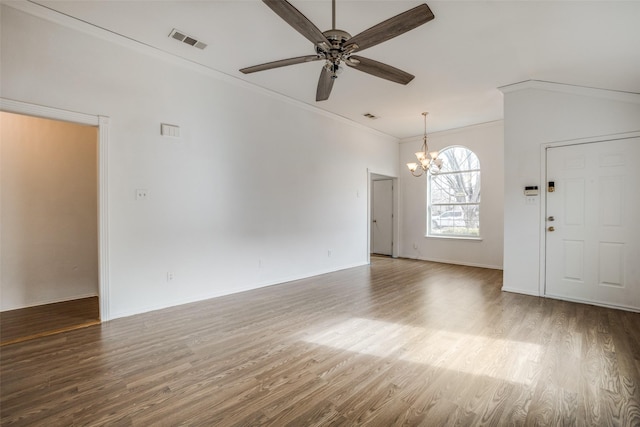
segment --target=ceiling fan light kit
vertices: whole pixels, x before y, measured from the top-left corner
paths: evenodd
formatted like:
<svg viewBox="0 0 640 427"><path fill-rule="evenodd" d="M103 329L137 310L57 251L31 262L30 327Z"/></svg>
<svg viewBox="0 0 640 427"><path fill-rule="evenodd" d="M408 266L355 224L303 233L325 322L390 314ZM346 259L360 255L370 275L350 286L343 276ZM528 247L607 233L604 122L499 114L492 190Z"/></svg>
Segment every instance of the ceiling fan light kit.
<svg viewBox="0 0 640 427"><path fill-rule="evenodd" d="M343 69L342 64L360 71L388 80L405 85L412 81L414 76L404 71L380 62L353 54L398 36L434 19L434 15L426 3L409 10L384 21L352 37L348 32L336 28L335 21L335 0L332 0L332 29L322 32L305 16L286 0L263 0L263 2L293 28L314 44L316 54L275 61L241 69L240 71L245 74L307 62L324 60L325 64L321 71L316 93L316 101L322 101L329 98L334 82Z"/></svg>

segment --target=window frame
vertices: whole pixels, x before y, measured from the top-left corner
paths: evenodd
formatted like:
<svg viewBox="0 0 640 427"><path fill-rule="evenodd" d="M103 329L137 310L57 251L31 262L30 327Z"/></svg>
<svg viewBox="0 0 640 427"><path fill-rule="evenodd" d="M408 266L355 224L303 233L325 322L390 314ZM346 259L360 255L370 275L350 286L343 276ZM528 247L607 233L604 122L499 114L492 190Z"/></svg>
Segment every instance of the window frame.
<svg viewBox="0 0 640 427"><path fill-rule="evenodd" d="M451 145L440 150L440 156L448 150L457 148L461 148L471 153L475 158L479 167L475 169L468 169L440 172L436 174L429 174L427 179L426 210L426 230L425 237L429 238L444 239L481 240L481 225L480 216L482 199L481 194L482 181L481 177L482 175L480 159L476 153L468 147L461 145ZM432 203L432 180L441 175L463 174L465 173L476 173L477 185L480 188L478 202L462 202ZM433 219L432 211L433 206L477 206L478 218L478 234L435 233L434 234L432 225ZM448 212L456 212L455 211L444 211L441 215ZM456 219L453 218L454 228Z"/></svg>

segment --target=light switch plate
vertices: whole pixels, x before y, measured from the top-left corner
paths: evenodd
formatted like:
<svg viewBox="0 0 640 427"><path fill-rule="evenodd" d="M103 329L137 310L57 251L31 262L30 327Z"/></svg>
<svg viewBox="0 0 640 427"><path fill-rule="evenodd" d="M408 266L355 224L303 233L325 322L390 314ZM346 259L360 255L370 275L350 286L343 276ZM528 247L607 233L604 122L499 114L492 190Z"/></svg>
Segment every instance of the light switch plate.
<svg viewBox="0 0 640 427"><path fill-rule="evenodd" d="M176 125L167 124L165 123L161 123L161 135L170 137L179 138L180 136L180 127Z"/></svg>

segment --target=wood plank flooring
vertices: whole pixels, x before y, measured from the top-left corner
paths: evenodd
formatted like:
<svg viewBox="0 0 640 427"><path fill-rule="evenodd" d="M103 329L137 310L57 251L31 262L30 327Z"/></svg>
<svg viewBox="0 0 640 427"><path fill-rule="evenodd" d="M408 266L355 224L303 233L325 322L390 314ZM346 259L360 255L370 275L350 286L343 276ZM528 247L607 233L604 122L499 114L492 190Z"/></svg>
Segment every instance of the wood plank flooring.
<svg viewBox="0 0 640 427"><path fill-rule="evenodd" d="M389 258L372 258L372 265L112 321L92 327L2 347L0 355L0 408L2 425L56 426L89 425L141 426L160 425L251 426L351 426L358 425L381 426L546 426L640 426L640 314L501 292L501 271Z"/></svg>
<svg viewBox="0 0 640 427"><path fill-rule="evenodd" d="M98 296L85 298L7 311L0 312L0 345L6 345L81 328L100 323L99 306Z"/></svg>

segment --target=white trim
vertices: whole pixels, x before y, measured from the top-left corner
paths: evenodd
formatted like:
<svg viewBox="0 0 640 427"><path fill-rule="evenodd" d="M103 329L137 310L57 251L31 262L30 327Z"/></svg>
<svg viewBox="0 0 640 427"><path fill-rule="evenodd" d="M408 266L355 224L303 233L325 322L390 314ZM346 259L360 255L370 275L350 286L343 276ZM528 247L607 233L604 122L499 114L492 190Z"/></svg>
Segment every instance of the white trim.
<svg viewBox="0 0 640 427"><path fill-rule="evenodd" d="M498 120L469 125L457 128L431 132L428 132L428 138L433 137L447 136L476 129L488 128L498 126L504 126L504 119ZM410 137L402 138L399 142L400 144L409 143L422 142L424 135L417 135Z"/></svg>
<svg viewBox="0 0 640 427"><path fill-rule="evenodd" d="M565 93L575 95L610 99L625 102L640 103L640 94L631 92L625 92L606 89L597 88L543 81L531 80L521 82L497 88L504 94L515 92L528 89L534 89Z"/></svg>
<svg viewBox="0 0 640 427"><path fill-rule="evenodd" d="M591 305L608 308L623 310L632 312L636 312L640 313L640 308L631 306L621 305L609 304L587 300L549 294L544 296L546 298L552 299L572 302Z"/></svg>
<svg viewBox="0 0 640 427"><path fill-rule="evenodd" d="M463 173L472 172L481 172L481 169L477 169L459 170L442 172L438 172L437 175L446 175ZM438 204L433 204L436 205L450 205L454 204L459 205L465 205L478 204L476 203L440 203ZM444 151L452 147L457 147L455 146L448 146L440 151ZM468 147L462 147L467 149L471 151Z"/></svg>
<svg viewBox="0 0 640 427"><path fill-rule="evenodd" d="M87 125L94 126L99 126L99 120L98 116L91 115L82 113L43 106L4 98L0 98L0 110L10 112L18 113L37 117L53 119Z"/></svg>
<svg viewBox="0 0 640 427"><path fill-rule="evenodd" d="M142 307L137 307L132 310L117 311L111 314L111 320L149 312L153 311L195 302L201 302L210 299L239 293L287 283L293 281L305 279L312 277L335 272L352 268L367 266L367 263L357 263L328 269L320 270L310 273L306 273L299 275L291 276L270 281L256 283L241 287L228 291L206 293L186 298L173 300L168 304L155 304Z"/></svg>
<svg viewBox="0 0 640 427"><path fill-rule="evenodd" d="M116 44L129 48L158 59L199 72L208 76L270 97L329 118L375 135L393 138L398 141L397 137L387 134L331 112L322 109L314 105L305 103L265 88L235 76L225 73L194 60L190 60L112 31L107 30L76 18L59 12L45 6L25 0L9 0L1 3L23 12Z"/></svg>
<svg viewBox="0 0 640 427"><path fill-rule="evenodd" d="M423 236L427 239L444 239L453 240L472 241L479 242L483 241L483 237L481 236L473 237L475 236L471 236L449 235L428 235Z"/></svg>
<svg viewBox="0 0 640 427"><path fill-rule="evenodd" d="M472 172L477 172L480 183L480 187L482 190L482 167L477 169L465 170L453 170L446 172L440 172L436 175L425 172L426 176L426 214L425 233L425 238L446 239L473 240L482 240L480 233L482 222L480 219L482 211L482 200L474 203L431 203L431 189L430 191L431 180L434 176L460 174ZM462 235L458 236L456 235L444 234L440 235L431 233L432 221L431 207L436 206L473 206L478 205L479 216L478 223L478 236ZM481 165L480 160L475 152L466 146L458 144L453 144L445 147L438 151L438 156L442 153L450 149L457 148L462 148L472 153L477 160L479 165Z"/></svg>
<svg viewBox="0 0 640 427"><path fill-rule="evenodd" d="M538 252L539 260L538 295L545 295L546 277L546 206L547 184L547 177L546 172L547 168L546 163L546 144L541 144L540 161L540 192L539 201L540 199L539 224L539 241Z"/></svg>
<svg viewBox="0 0 640 427"><path fill-rule="evenodd" d="M599 142L611 141L618 140L635 138L640 137L640 130L637 131L614 134L601 135L576 139L562 140L551 142L541 144L543 149L550 148L573 145L585 144Z"/></svg>
<svg viewBox="0 0 640 427"><path fill-rule="evenodd" d="M479 263L466 262L462 262L457 260L451 260L434 258L414 257L400 257L402 258L432 262L446 264L466 266L472 267L483 268L498 270L503 270L503 266L485 264Z"/></svg>
<svg viewBox="0 0 640 427"><path fill-rule="evenodd" d="M529 292L525 290L518 288L512 288L503 286L501 290L505 292L515 293L519 294L532 296L536 297L540 297L542 296L534 292Z"/></svg>
<svg viewBox="0 0 640 427"><path fill-rule="evenodd" d="M640 137L640 131L634 131L625 133L606 135L544 143L540 144L540 161L541 191L543 196L540 197L539 249L539 284L538 289L539 295L550 297L546 292L546 206L547 186L547 178L546 174L547 170L547 149L575 145L594 143L636 138ZM586 302L595 305L600 305L604 307L622 308L629 311L630 307L614 306L591 302ZM569 301L582 302L586 301L573 300L564 298Z"/></svg>
<svg viewBox="0 0 640 427"><path fill-rule="evenodd" d="M100 317L102 321L110 320L110 289L109 238L109 199L108 184L109 134L110 118L105 116L99 116L99 186L98 190L99 218L99 261L100 309Z"/></svg>
<svg viewBox="0 0 640 427"><path fill-rule="evenodd" d="M93 126L97 126L99 130L98 147L99 186L98 190L99 210L98 214L99 222L99 248L99 285L100 315L101 321L110 320L109 313L109 303L110 291L108 253L109 255L108 232L108 157L109 135L109 117L97 116L49 107L8 99L0 98L0 110L8 112L64 121Z"/></svg>
<svg viewBox="0 0 640 427"><path fill-rule="evenodd" d="M373 172L367 168L367 230L366 253L366 258L367 264L370 264L371 248L371 226L373 205L372 204L372 182L374 181L373 176L375 175L392 181L392 197L393 201L392 212L393 217L392 224L392 258L399 258L400 240L400 215L399 211L400 201L400 187L398 177L391 176L384 174Z"/></svg>

